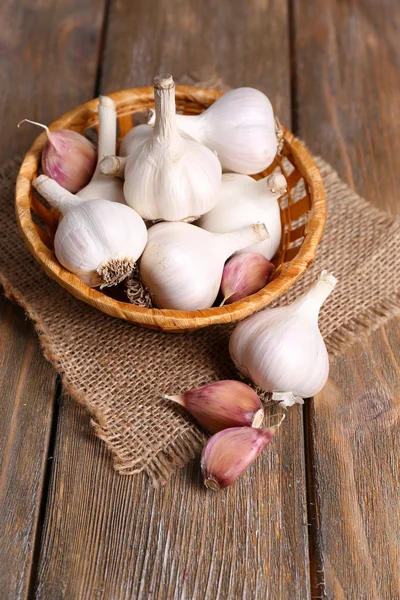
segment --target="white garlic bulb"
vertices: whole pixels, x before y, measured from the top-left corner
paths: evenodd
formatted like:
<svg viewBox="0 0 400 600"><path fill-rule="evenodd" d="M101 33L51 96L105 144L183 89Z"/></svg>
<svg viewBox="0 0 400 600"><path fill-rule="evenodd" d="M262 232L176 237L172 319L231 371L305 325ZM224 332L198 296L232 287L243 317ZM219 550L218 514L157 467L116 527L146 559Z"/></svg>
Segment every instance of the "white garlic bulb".
<svg viewBox="0 0 400 600"><path fill-rule="evenodd" d="M179 222L164 222L152 226L148 232L148 242L140 262L140 276L145 285L149 288L155 304L162 308L185 310L189 311L210 308L217 297L221 281L225 260L235 252L267 237L268 233L263 224L256 224L231 233L213 234L187 223Z"/></svg>
<svg viewBox="0 0 400 600"><path fill-rule="evenodd" d="M329 372L329 360L325 344L318 327L318 317L320 308L337 283L336 277L324 270L314 285L303 295L291 304L280 308L267 309L246 319L236 327L230 339L229 349L231 357L239 371L263 389L273 393L272 399L281 401L284 406L289 406L296 402L303 403L303 398L311 397L318 393L326 383Z"/></svg>
<svg viewBox="0 0 400 600"><path fill-rule="evenodd" d="M232 231L256 222L264 222L271 237L245 250L262 254L265 258L270 259L274 256L279 246L281 238L281 219L278 198L286 192L286 181L284 175L277 173L257 181L248 176L234 173L222 175L221 191L216 206L210 211L201 217L197 223L201 227L209 231L219 233Z"/></svg>
<svg viewBox="0 0 400 600"><path fill-rule="evenodd" d="M105 198L111 201L117 202L125 204L125 199L123 193L123 183L119 178L107 177L101 174L100 169L101 160L106 156L116 154L116 137L117 131L116 110L114 101L109 97L100 95L98 108L99 120L98 157L95 171L90 182L76 194L80 197L86 200L92 199Z"/></svg>
<svg viewBox="0 0 400 600"><path fill-rule="evenodd" d="M221 166L215 154L198 142L182 137L178 132L175 121L175 88L173 78L169 75L160 75L154 79L154 86L156 113L156 122L150 138L135 148L128 158L125 170L124 192L127 203L145 219L154 220L162 219L168 221L192 220L210 210L215 204L221 183Z"/></svg>
<svg viewBox="0 0 400 600"><path fill-rule="evenodd" d="M60 263L90 287L103 287L115 285L122 281L131 273L147 242L147 229L141 217L131 208L122 204L100 199L85 200L67 191L45 175L41 175L33 181L33 185L43 197L63 215L56 232L54 242L55 254Z"/></svg>
<svg viewBox="0 0 400 600"><path fill-rule="evenodd" d="M153 129L150 125L142 124L132 128L124 137L121 142L119 150L119 156L124 157L128 156L144 142L148 140L151 136L153 132Z"/></svg>
<svg viewBox="0 0 400 600"><path fill-rule="evenodd" d="M275 122L272 106L268 98L261 91L251 88L244 87L229 91L220 98L201 114L196 116L176 115L176 123L179 130L216 152L224 171L231 171L244 174L256 174L267 168L273 161L277 152L278 144L275 131ZM149 124L153 124L155 119L153 114L149 120Z"/></svg>

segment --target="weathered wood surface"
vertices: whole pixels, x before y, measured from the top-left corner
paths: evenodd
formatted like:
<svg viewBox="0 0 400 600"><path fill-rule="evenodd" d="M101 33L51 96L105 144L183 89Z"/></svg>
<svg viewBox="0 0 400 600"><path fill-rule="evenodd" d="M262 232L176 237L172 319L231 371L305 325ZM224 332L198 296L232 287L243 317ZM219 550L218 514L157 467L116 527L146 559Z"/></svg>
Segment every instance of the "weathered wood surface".
<svg viewBox="0 0 400 600"><path fill-rule="evenodd" d="M151 489L145 476L122 478L112 471L109 456L89 430L83 411L66 400L61 407L37 585L37 598L124 599L250 599L307 598L309 594L308 551L302 412L300 407L291 412L286 425L260 461L236 486L219 495L208 492L202 487L197 463L177 473L163 489ZM156 73L169 70L178 78L194 74L204 79L217 78L232 86L256 85L266 91L277 104L283 121L290 123L289 59L287 10L283 2L235 3L235 10L228 10L230 3L213 0L203 3L173 0L169 2L135 2L135 10L126 10L126 3L111 2L101 90L105 92L131 86L149 84ZM272 10L275 16L272 22L268 16Z"/></svg>
<svg viewBox="0 0 400 600"><path fill-rule="evenodd" d="M144 476L124 478L113 473L108 452L93 435L86 413L63 395L60 401L48 497L45 482L56 375L42 357L31 326L24 319L22 311L3 299L0 303L0 402L3 417L0 426L0 597L5 600L30 596L40 599L226 599L326 598L357 600L391 600L399 597L399 443L400 324L393 322L350 350L334 364L327 388L305 409L308 503L311 549L309 566L302 412L297 406L264 456L235 487L218 496L204 491L195 462L177 474L163 489L153 490ZM399 124L400 8L395 0L304 1L283 3L279 0L224 1L109 0L26 2L1 4L0 65L2 136L0 140L0 161L26 149L37 132L27 126L16 132L15 123L25 117L48 122L96 93L150 83L154 73L168 70L177 78L209 80L210 84L253 85L267 91L284 123L290 126L291 102L296 132L337 168L349 184L378 205L394 213L399 209ZM107 13L107 28L101 30Z"/></svg>
<svg viewBox="0 0 400 600"><path fill-rule="evenodd" d="M400 597L400 502L399 484L400 464L398 456L400 429L400 328L399 321L395 320L350 350L332 366L329 383L308 410L309 489L313 524L312 573L312 597L359 600L390 600ZM395 0L376 2L372 0L333 2L303 0L295 3L293 47L296 67L295 88L298 133L306 140L313 151L321 154L335 166L348 183L377 206L395 214L400 214L400 103L400 46L398 34L400 23L400 6Z"/></svg>
<svg viewBox="0 0 400 600"><path fill-rule="evenodd" d="M40 541L40 519L42 495L48 457L48 451L55 393L56 375L50 364L44 359L32 326L25 318L21 309L2 298L0 302L0 513L0 597L4 600L15 600L27 597L35 543ZM38 133L38 129L25 124L17 131L16 124L25 117L48 123L73 106L93 96L97 70L97 58L104 0L33 2L20 2L0 2L0 119L1 123L0 150L0 163L25 152Z"/></svg>

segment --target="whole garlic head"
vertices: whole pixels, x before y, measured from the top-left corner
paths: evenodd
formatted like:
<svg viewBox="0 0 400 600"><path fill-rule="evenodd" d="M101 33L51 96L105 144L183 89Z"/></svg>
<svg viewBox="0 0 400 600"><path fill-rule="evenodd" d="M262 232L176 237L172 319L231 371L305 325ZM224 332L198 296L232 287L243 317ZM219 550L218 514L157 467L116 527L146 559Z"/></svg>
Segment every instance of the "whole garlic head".
<svg viewBox="0 0 400 600"><path fill-rule="evenodd" d="M128 205L135 209L144 219L173 221L192 220L210 210L216 203L221 183L221 166L215 154L204 146L193 140L181 136L177 129L175 119L175 88L172 75L159 75L154 81L156 116L155 124L151 137L135 147L129 156L125 171L124 193Z"/></svg>
<svg viewBox="0 0 400 600"><path fill-rule="evenodd" d="M286 181L283 175L278 173L257 181L248 176L234 173L223 174L221 189L216 206L206 214L202 216L197 223L201 228L218 233L232 231L256 222L264 222L271 237L245 250L259 253L269 260L274 256L279 247L281 236L281 226L280 207L277 199L286 192Z"/></svg>

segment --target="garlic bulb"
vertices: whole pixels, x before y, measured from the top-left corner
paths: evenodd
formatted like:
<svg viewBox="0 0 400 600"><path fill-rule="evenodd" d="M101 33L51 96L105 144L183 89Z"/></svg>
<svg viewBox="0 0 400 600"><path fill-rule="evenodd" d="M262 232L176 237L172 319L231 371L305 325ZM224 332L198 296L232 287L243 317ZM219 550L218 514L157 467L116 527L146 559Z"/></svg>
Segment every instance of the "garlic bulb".
<svg viewBox="0 0 400 600"><path fill-rule="evenodd" d="M123 193L123 186L122 181L118 178L112 178L103 176L100 171L100 162L104 156L115 155L116 151L116 136L117 132L116 111L114 100L106 96L100 96L98 112L99 119L98 158L96 169L90 182L78 192L78 196L86 200L92 199L105 198L108 200L125 204L125 199Z"/></svg>
<svg viewBox="0 0 400 600"><path fill-rule="evenodd" d="M27 122L36 125L45 129L47 136L47 140L43 148L41 158L41 164L43 172L48 176L55 180L63 187L72 193L76 192L88 183L94 172L96 163L96 153L94 148L90 141L82 135L74 131L65 129L50 131L48 127L40 123L25 119L18 124L18 128L23 122Z"/></svg>
<svg viewBox="0 0 400 600"><path fill-rule="evenodd" d="M263 224L256 224L231 233L213 234L187 223L180 222L156 224L148 230L148 242L140 262L140 275L143 282L150 290L155 304L162 308L177 309L190 311L211 307L217 296L226 259L235 252L265 238L269 234Z"/></svg>
<svg viewBox="0 0 400 600"><path fill-rule="evenodd" d="M266 285L274 269L274 265L270 262L262 255L258 253L245 251L235 255L226 262L223 273L221 284L221 292L223 296L223 304L229 304L238 301L259 291Z"/></svg>
<svg viewBox="0 0 400 600"><path fill-rule="evenodd" d="M197 142L183 137L178 132L175 121L175 86L171 75L159 75L154 81L156 116L155 125L150 138L134 149L129 156L125 171L124 193L128 204L138 212L144 219L155 220L162 219L168 221L192 220L210 210L215 205L221 183L221 166L215 154Z"/></svg>
<svg viewBox="0 0 400 600"><path fill-rule="evenodd" d="M317 281L306 293L291 304L280 308L267 309L246 319L236 327L230 339L229 349L231 357L239 371L249 378L258 386L265 390L273 393L272 398L281 401L284 406L290 406L296 402L303 403L303 398L314 396L325 386L329 372L329 360L325 344L318 328L318 317L320 308L337 283L336 277L324 270Z"/></svg>
<svg viewBox="0 0 400 600"><path fill-rule="evenodd" d="M181 405L206 429L212 433L228 428L241 426L260 427L263 421L264 413L261 402L255 391L247 385L241 382L232 380L225 380L209 384L189 390L181 394L173 396L163 395L165 399L171 400Z"/></svg>
<svg viewBox="0 0 400 600"><path fill-rule="evenodd" d="M258 456L272 440L280 424L269 428L235 427L222 430L211 437L203 449L201 460L201 468L205 486L215 491L228 487L232 483L253 463Z"/></svg>
<svg viewBox="0 0 400 600"><path fill-rule="evenodd" d="M127 157L144 142L148 140L153 134L153 128L149 125L143 124L132 128L124 137L121 142L119 150L119 155L122 157Z"/></svg>
<svg viewBox="0 0 400 600"><path fill-rule="evenodd" d="M278 198L286 192L286 181L284 176L279 173L273 174L266 178L257 181L248 176L234 173L223 174L221 189L216 206L197 221L197 225L211 232L220 233L232 231L256 222L263 222L267 227L270 237L266 240L245 250L261 253L269 260L274 256L279 246L281 238L281 219Z"/></svg>
<svg viewBox="0 0 400 600"><path fill-rule="evenodd" d="M106 200L83 200L79 196L71 194L45 175L41 175L33 181L33 185L42 196L63 215L56 232L54 242L55 254L60 263L90 287L102 287L115 285L122 281L131 273L147 242L147 230L141 217L128 206Z"/></svg>
<svg viewBox="0 0 400 600"><path fill-rule="evenodd" d="M216 152L221 163L223 170L246 174L256 174L267 168L273 161L277 152L277 142L274 117L272 106L269 100L263 93L256 89L244 87L232 90L226 93L201 114L194 116L176 115L176 123L179 130ZM154 124L154 116L150 116L149 124Z"/></svg>

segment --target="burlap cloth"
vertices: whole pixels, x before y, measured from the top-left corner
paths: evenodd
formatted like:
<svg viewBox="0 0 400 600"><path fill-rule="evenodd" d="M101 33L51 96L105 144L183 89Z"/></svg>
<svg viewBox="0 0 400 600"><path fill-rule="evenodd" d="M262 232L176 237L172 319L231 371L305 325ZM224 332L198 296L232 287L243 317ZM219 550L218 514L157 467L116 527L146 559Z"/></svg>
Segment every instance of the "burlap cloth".
<svg viewBox="0 0 400 600"><path fill-rule="evenodd" d="M17 228L14 215L14 186L19 164L12 160L0 170L0 281L7 295L21 304L35 324L45 355L62 375L63 383L67 391L90 412L96 433L112 452L116 469L123 475L146 471L154 483L164 482L176 468L185 464L199 452L205 439L204 435L185 414L161 398L162 393L174 393L215 380L238 377L228 355L228 341L232 326L216 326L190 334L164 334L139 328L101 313L76 299L45 275L25 247ZM331 356L335 357L362 335L375 329L400 310L400 224L385 214L373 208L343 183L329 165L317 157L317 162L323 176L328 198L328 218L323 240L318 250L317 259L300 281L279 303L290 301L303 291L323 268L332 270L339 280L339 284L324 306L320 318L320 326Z"/></svg>

